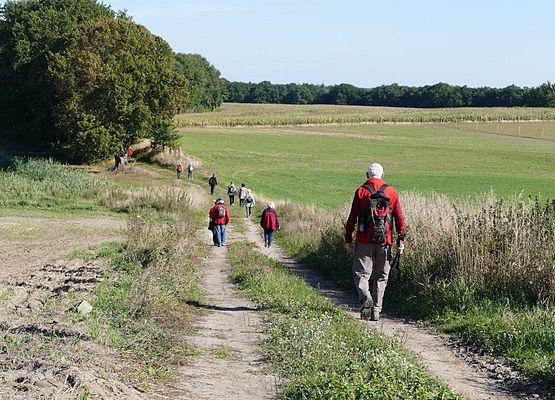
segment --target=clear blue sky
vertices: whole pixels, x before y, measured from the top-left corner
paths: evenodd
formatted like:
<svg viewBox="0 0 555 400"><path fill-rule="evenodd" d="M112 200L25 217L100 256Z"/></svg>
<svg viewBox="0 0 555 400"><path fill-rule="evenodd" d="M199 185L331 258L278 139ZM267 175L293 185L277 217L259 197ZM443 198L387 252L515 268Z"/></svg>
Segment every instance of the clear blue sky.
<svg viewBox="0 0 555 400"><path fill-rule="evenodd" d="M167 40L176 52L201 54L220 70L223 77L233 81L258 82L266 79L276 83L298 82L333 84L345 82L364 87L393 83L419 85L443 82L461 85L503 87L508 85L535 86L547 81L555 81L555 1L480 0L453 1L445 0L394 0L390 1L358 0L239 0L235 1L201 0L188 1L166 0L104 0L115 10L126 9L136 21Z"/></svg>

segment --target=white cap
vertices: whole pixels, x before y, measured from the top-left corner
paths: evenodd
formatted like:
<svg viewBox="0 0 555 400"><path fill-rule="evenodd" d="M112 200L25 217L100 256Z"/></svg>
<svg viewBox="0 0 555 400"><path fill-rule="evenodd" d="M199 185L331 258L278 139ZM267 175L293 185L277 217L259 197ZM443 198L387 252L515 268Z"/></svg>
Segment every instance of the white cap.
<svg viewBox="0 0 555 400"><path fill-rule="evenodd" d="M367 171L370 178L374 177L379 179L383 178L383 168L381 164L377 163L373 163L368 166L368 170Z"/></svg>

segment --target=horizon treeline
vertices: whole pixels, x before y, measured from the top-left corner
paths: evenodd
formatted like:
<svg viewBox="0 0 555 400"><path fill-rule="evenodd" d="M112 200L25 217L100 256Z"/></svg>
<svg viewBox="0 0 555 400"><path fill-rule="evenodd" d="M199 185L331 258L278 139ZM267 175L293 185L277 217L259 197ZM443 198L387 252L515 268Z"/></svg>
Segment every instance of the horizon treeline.
<svg viewBox="0 0 555 400"><path fill-rule="evenodd" d="M477 107L555 107L555 84L548 82L536 87L520 87L513 85L504 88L456 86L444 83L422 86L406 86L395 84L383 85L373 88L360 88L350 84L341 84L328 86L303 83L273 84L267 80L257 83L233 82L225 80L226 102L247 103L305 104L322 104L430 108Z"/></svg>

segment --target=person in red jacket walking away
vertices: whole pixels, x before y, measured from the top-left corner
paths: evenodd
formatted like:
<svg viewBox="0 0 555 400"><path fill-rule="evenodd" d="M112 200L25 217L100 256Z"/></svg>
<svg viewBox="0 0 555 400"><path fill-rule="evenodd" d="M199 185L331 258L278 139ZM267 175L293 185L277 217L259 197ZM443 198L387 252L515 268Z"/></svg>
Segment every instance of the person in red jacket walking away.
<svg viewBox="0 0 555 400"><path fill-rule="evenodd" d="M180 176L183 170L183 166L181 162L180 162L176 165L176 169L177 179L180 179Z"/></svg>
<svg viewBox="0 0 555 400"><path fill-rule="evenodd" d="M273 232L280 229L279 220L275 208L275 204L271 202L267 204L267 208L263 210L260 222L260 224L264 231L264 237L265 247L271 247Z"/></svg>
<svg viewBox="0 0 555 400"><path fill-rule="evenodd" d="M368 180L355 191L349 216L345 226L345 244L347 251L355 254L352 269L361 307L361 319L378 321L382 306L382 301L387 284L390 267L388 257L388 250L393 242L392 227L394 223L397 234L397 250L400 255L403 251L406 227L398 195L395 189L384 182L383 177L383 167L376 162L368 166L367 175ZM353 232L357 225L354 248L353 245Z"/></svg>
<svg viewBox="0 0 555 400"><path fill-rule="evenodd" d="M220 247L225 245L226 233L226 226L231 222L231 217L228 208L224 203L224 201L222 198L218 198L215 203L215 205L211 208L209 212L209 216L212 228L213 236L213 241L215 246Z"/></svg>

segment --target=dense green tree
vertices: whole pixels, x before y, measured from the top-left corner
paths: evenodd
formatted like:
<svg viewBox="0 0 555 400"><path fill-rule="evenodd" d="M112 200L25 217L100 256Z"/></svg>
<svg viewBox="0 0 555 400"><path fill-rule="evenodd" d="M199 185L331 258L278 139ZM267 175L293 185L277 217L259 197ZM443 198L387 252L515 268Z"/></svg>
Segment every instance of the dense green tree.
<svg viewBox="0 0 555 400"><path fill-rule="evenodd" d="M166 145L176 138L172 132L172 120L179 105L186 101L186 81L174 68L175 59L170 47L164 40L151 34L146 28L124 19L86 21L73 29L63 41L60 51L48 57L48 74L51 78L54 90L54 107L55 135L50 137L54 144L68 154L74 155L81 161L90 162L110 157L119 149L130 144L139 138L150 137L158 144Z"/></svg>
<svg viewBox="0 0 555 400"><path fill-rule="evenodd" d="M441 83L419 87L402 86L397 84L384 85L373 88L359 88L349 84L342 84L330 86L305 84L273 84L268 81L257 83L229 82L225 80L226 88L226 100L232 102L302 104L336 104L424 108L441 107L493 107L497 106L510 107L524 106L555 107L555 85L548 82L535 88L521 88L514 85L499 89L487 87L471 88L464 86L457 86Z"/></svg>
<svg viewBox="0 0 555 400"><path fill-rule="evenodd" d="M214 110L220 106L224 98L225 83L220 77L220 73L214 66L210 64L206 58L198 54L185 54L179 53L175 55L176 61L176 69L188 80L189 97L187 103L184 104L184 109L190 111L195 111Z"/></svg>
<svg viewBox="0 0 555 400"><path fill-rule="evenodd" d="M110 8L94 0L28 0L24 1L7 1L0 9L0 85L3 89L0 93L0 106L4 112L0 121L2 132L14 134L20 139L36 142L39 133L52 130L53 124L51 109L52 85L46 73L46 67L48 54L58 49L62 38L81 22L100 18L114 19L116 15Z"/></svg>

